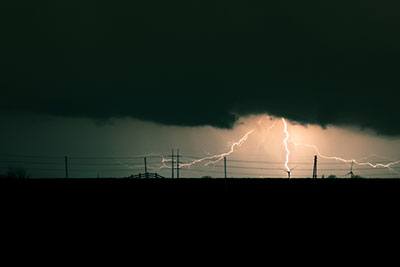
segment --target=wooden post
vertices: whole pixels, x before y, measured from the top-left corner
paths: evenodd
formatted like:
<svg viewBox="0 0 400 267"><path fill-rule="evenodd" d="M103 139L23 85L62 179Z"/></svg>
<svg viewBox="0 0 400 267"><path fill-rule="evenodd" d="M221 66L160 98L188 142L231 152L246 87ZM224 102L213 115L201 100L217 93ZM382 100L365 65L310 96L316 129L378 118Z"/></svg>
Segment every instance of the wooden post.
<svg viewBox="0 0 400 267"><path fill-rule="evenodd" d="M224 157L224 177L226 180L227 176L227 166L226 157Z"/></svg>
<svg viewBox="0 0 400 267"><path fill-rule="evenodd" d="M179 163L180 165L179 160L179 155L180 157L179 152L179 148L177 151L177 166L176 164L177 172L177 178L180 178L179 174L180 176L179 171Z"/></svg>
<svg viewBox="0 0 400 267"><path fill-rule="evenodd" d="M172 149L172 165L171 163L172 169L172 176L171 176L173 180L174 176L174 149Z"/></svg>
<svg viewBox="0 0 400 267"><path fill-rule="evenodd" d="M317 179L317 155L315 155L314 158L313 173L312 179L313 177L313 179Z"/></svg>

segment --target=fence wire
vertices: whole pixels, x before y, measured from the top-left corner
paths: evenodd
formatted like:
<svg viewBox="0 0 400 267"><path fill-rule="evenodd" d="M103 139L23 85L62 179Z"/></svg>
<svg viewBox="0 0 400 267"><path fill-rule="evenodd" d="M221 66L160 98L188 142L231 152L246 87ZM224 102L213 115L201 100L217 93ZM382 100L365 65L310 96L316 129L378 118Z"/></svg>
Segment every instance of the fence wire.
<svg viewBox="0 0 400 267"><path fill-rule="evenodd" d="M171 178L172 174L172 159L171 155L166 156L158 155L141 155L116 157L112 156L96 157L75 156L67 157L67 163L64 156L46 156L28 155L0 154L0 173L4 176L10 173L23 169L29 177L46 178L63 178L66 174L66 168L68 170L70 178L90 178L129 177L140 173L144 173L147 166L147 172L155 173L167 178ZM284 178L288 176L283 166L283 162L275 161L249 160L243 160L235 158L227 158L227 176L231 178L256 178L260 177L267 178ZM220 178L224 177L224 169L223 160L214 164L204 165L204 163L195 164L189 168L180 168L180 178L187 178L210 177ZM328 177L332 175L339 177L345 178L349 177L350 168L349 164L329 161L320 159L318 163L318 177ZM353 173L358 176L368 178L395 178L399 177L400 165L389 168L375 168L354 166ZM312 176L313 166L313 158L308 161L294 161L290 163L295 167L292 172L292 178L307 178ZM180 163L183 164L196 159L202 159L198 156L188 155L180 155ZM176 158L174 161L175 174L176 176ZM146 167L145 162L144 158L146 158Z"/></svg>

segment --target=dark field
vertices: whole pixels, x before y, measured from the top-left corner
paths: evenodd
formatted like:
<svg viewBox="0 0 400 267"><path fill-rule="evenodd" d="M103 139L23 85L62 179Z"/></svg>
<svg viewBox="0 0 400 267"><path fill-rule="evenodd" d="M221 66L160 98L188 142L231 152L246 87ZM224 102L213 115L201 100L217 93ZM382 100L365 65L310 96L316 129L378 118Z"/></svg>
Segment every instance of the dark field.
<svg viewBox="0 0 400 267"><path fill-rule="evenodd" d="M0 179L0 189L3 194L11 194L15 196L21 196L30 195L35 196L51 195L55 196L68 195L96 196L113 195L119 198L133 198L137 196L155 197L161 195L181 195L189 197L198 196L216 197L237 196L245 195L251 197L290 197L296 195L306 197L312 195L324 197L348 197L354 194L371 197L384 194L400 196L400 179L281 179L192 179L188 178L174 179L74 179L6 179Z"/></svg>
<svg viewBox="0 0 400 267"><path fill-rule="evenodd" d="M242 221L247 222L267 221L269 223L283 224L292 229L300 224L320 227L333 222L352 229L377 220L381 222L392 222L397 216L398 206L400 198L400 179L280 179L124 179L0 179L0 205L9 218L24 218L19 222L43 221L43 218L73 225L85 219L90 221L91 225L118 224L128 221L153 225L155 229L166 230L159 226L168 224L181 227L200 223L220 230L222 225L214 225L215 221L228 225ZM357 225L349 225L349 218L357 218Z"/></svg>

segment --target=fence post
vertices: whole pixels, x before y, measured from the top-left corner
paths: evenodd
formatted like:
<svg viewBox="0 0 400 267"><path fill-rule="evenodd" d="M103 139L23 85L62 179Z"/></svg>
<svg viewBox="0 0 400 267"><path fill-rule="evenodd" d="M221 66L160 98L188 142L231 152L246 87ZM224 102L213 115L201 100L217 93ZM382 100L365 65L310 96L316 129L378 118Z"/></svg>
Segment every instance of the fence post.
<svg viewBox="0 0 400 267"><path fill-rule="evenodd" d="M173 180L174 176L174 149L172 149L172 176L171 176Z"/></svg>
<svg viewBox="0 0 400 267"><path fill-rule="evenodd" d="M179 157L180 157L179 153L179 149L177 149L177 166L176 164L177 168L176 166L177 170L177 178L181 178L179 176L179 167L180 169L179 163L180 165L179 161Z"/></svg>
<svg viewBox="0 0 400 267"><path fill-rule="evenodd" d="M226 157L224 157L224 178L227 179L227 164Z"/></svg>

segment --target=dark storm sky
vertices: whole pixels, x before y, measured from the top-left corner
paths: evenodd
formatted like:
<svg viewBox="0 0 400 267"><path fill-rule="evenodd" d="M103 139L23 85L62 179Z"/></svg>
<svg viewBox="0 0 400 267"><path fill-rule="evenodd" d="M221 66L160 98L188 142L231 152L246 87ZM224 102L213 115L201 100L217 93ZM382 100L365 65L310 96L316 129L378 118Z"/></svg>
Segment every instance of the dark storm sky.
<svg viewBox="0 0 400 267"><path fill-rule="evenodd" d="M349 124L371 128L382 134L400 135L400 120L397 106L399 94L400 30L399 4L394 1L355 1L351 0L327 1L252 1L223 0L181 1L90 1L86 0L36 1L4 1L0 4L1 56L0 62L1 110L32 111L54 115L103 119L125 116L168 124L188 126L209 125L220 127L232 127L237 116L264 112L306 123L331 124Z"/></svg>

